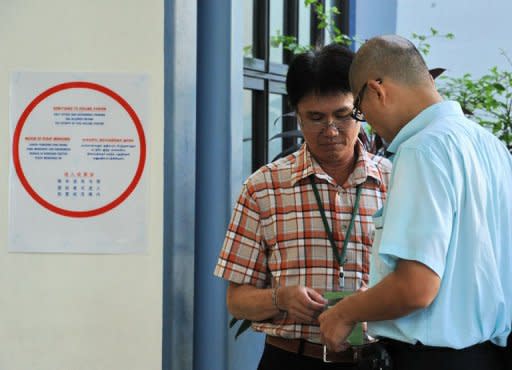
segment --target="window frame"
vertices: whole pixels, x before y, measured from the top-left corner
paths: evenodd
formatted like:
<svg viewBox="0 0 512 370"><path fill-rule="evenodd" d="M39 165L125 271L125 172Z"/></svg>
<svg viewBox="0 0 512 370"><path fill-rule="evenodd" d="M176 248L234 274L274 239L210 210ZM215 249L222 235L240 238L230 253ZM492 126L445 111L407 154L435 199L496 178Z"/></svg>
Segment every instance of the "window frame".
<svg viewBox="0 0 512 370"><path fill-rule="evenodd" d="M269 103L269 94L281 94L283 97L282 112L286 113L291 111L287 98L285 82L289 64L293 57L293 53L283 49L283 64L270 62L269 58L270 50L270 0L252 0L253 18L252 41L252 57L244 57L243 70L244 89L252 91L252 172L269 162L273 158L268 158L269 145L268 141L269 127ZM298 37L299 33L299 18L300 0L283 0L283 34ZM335 22L343 33L349 34L349 14L350 0L334 0L330 2L341 10L341 14L335 16ZM311 45L324 46L326 30L317 30L318 21L314 10L311 6L311 12L309 28ZM297 130L297 120L287 119L283 121L283 131ZM283 151L297 143L297 138L283 138L282 143ZM326 0L320 0L325 7Z"/></svg>

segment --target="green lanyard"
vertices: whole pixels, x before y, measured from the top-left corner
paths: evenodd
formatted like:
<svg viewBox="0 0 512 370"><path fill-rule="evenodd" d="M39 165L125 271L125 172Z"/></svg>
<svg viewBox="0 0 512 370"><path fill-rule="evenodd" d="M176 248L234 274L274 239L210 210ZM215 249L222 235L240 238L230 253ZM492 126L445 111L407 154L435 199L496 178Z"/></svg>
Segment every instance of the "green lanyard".
<svg viewBox="0 0 512 370"><path fill-rule="evenodd" d="M310 175L309 177L315 196L316 201L318 205L321 215L324 227L329 239L333 253L337 260L340 268L340 278L339 283L342 288L344 287L344 275L343 266L346 261L346 255L350 238L354 224L356 216L358 212L362 186L358 185L356 188L356 197L352 213L350 222L344 240L343 245L342 254L341 257L336 246L333 235L328 223L318 190L316 184L314 180L315 175Z"/></svg>

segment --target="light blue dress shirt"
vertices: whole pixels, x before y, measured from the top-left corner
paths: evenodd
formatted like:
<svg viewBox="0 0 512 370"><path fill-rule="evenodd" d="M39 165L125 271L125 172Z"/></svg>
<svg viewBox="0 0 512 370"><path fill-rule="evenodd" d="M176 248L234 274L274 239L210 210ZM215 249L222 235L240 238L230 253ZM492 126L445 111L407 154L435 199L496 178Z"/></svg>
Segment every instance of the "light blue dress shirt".
<svg viewBox="0 0 512 370"><path fill-rule="evenodd" d="M394 270L398 259L414 260L425 264L441 278L440 290L431 305L399 319L369 323L370 334L412 343L419 341L426 345L462 348L489 340L501 346L505 346L512 322L512 157L504 145L485 129L465 118L458 102L444 101L428 107L401 129L388 148L393 154L393 166L387 202L375 216L376 232L371 259L370 286L374 285Z"/></svg>

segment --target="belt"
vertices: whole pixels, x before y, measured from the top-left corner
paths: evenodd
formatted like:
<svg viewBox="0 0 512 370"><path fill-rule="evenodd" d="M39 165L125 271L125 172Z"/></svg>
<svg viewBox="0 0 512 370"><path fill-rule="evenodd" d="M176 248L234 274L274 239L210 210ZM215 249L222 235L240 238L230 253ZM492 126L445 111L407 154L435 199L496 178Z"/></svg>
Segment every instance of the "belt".
<svg viewBox="0 0 512 370"><path fill-rule="evenodd" d="M290 339L266 335L266 343L273 346L289 352L306 356L322 360L325 362L348 363L354 364L357 362L358 352L355 352L350 348L342 352L332 352L328 350L324 351L324 345L310 342L303 339Z"/></svg>
<svg viewBox="0 0 512 370"><path fill-rule="evenodd" d="M388 338L382 339L386 347L398 351L412 352L416 351L421 352L421 351L430 352L478 352L483 351L494 350L498 347L490 341L480 343L464 348L460 349L456 349L448 347L441 347L425 345L420 342L413 344L403 342Z"/></svg>

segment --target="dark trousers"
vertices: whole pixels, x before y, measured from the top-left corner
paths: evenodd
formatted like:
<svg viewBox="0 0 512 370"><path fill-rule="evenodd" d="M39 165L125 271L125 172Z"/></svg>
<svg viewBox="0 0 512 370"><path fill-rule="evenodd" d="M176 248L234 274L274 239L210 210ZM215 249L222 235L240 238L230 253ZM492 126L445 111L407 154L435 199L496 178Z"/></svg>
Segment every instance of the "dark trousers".
<svg viewBox="0 0 512 370"><path fill-rule="evenodd" d="M264 350L257 370L336 370L357 370L357 366L353 364L333 363L324 363L322 360L289 352L268 344L265 344Z"/></svg>
<svg viewBox="0 0 512 370"><path fill-rule="evenodd" d="M508 370L512 369L512 333L511 333L508 338L508 341L506 349L504 351L505 361L506 367L504 368Z"/></svg>
<svg viewBox="0 0 512 370"><path fill-rule="evenodd" d="M394 370L501 370L511 370L505 367L503 356L503 349L489 342L479 344L463 349L457 350L449 348L425 346L420 344L414 345L391 340L386 340L386 347L392 359Z"/></svg>

